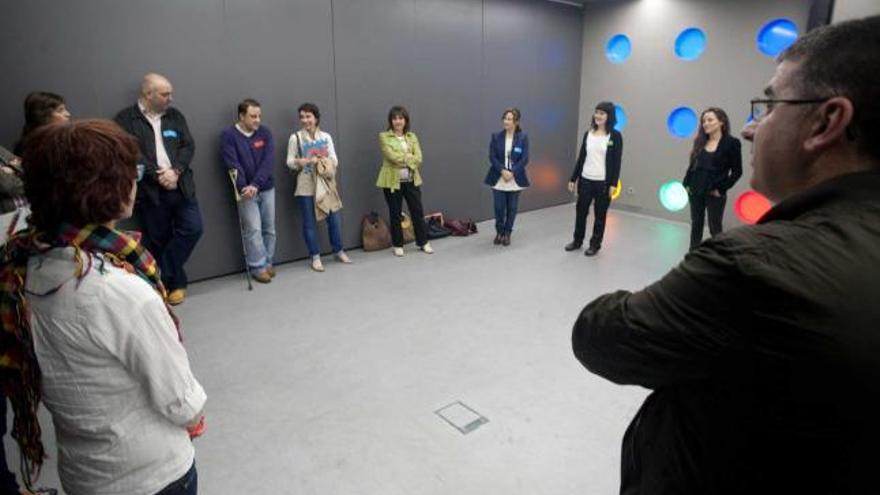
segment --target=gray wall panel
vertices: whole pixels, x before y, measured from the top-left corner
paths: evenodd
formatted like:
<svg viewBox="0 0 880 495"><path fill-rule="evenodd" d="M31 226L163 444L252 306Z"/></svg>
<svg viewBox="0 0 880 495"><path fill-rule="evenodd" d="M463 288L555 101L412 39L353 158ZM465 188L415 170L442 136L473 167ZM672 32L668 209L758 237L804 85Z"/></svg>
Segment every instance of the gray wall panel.
<svg viewBox="0 0 880 495"><path fill-rule="evenodd" d="M416 7L415 55L420 66L412 82L417 94L413 103L414 114L425 156L425 186L422 191L426 211L442 210L452 217L474 217L484 218L491 215L489 205L481 198L483 166L481 149L484 139L479 110L481 98L482 10L480 3L467 0L417 0Z"/></svg>
<svg viewBox="0 0 880 495"><path fill-rule="evenodd" d="M175 86L175 104L187 116L196 141L195 174L206 230L187 268L193 280L237 271L242 267L240 243L228 184L219 159L219 132L235 119L235 105L242 97L254 97L263 104L264 123L272 129L276 142L278 262L305 256L297 210L292 196L293 178L284 168L287 138L298 125L295 107L308 100L321 106L322 128L334 135L340 160L340 185L344 203L344 237L347 247L360 244L360 216L371 209L387 212L381 192L374 185L380 162L376 134L385 127L386 110L395 102L408 106L425 151L424 203L428 211L441 210L454 217L490 218L492 214L490 190L483 185L489 133L501 128L499 115L504 106L517 105L525 112L525 127L532 137L532 159L570 163L575 130L582 28L581 10L552 3L517 0L296 0L251 0L133 1L87 0L74 3L39 0L24 3L2 2L0 13L7 27L1 34L0 62L15 69L15 77L8 79L0 111L11 117L0 121L0 142L12 146L22 126L21 101L30 90L48 90L64 94L75 117L110 117L135 100L140 78L148 70L166 74ZM559 192L541 193L533 189L524 194L521 210L559 203Z"/></svg>
<svg viewBox="0 0 880 495"><path fill-rule="evenodd" d="M359 245L360 216L372 210L382 213L386 211L381 193L374 185L381 161L377 138L378 132L384 129L386 113L391 105L398 103L405 105L412 111L415 126L413 130L423 137L418 126L419 117L413 107L415 89L412 83L418 62L415 57L414 41L415 29L415 0L386 0L366 2L355 0L335 0L333 12L335 48L337 100L339 108L339 132L337 149L340 159L340 179L342 199L345 204L344 219L346 245Z"/></svg>
<svg viewBox="0 0 880 495"><path fill-rule="evenodd" d="M880 4L875 0L835 0L833 6L832 22L839 22L851 19L860 18L880 14Z"/></svg>
<svg viewBox="0 0 880 495"><path fill-rule="evenodd" d="M506 107L517 106L523 113L522 127L528 133L530 141L530 167L541 165L554 168L561 177L565 177L575 157L571 145L576 138L573 128L577 118L577 108L571 95L576 93L579 77L577 61L581 50L573 33L581 28L581 10L564 5L516 0L493 0L485 2L484 102L483 106L484 134L482 163L488 162L488 133L501 130L501 113ZM559 184L546 191L534 186L523 193L520 204L521 211L563 202L569 200L563 184ZM491 206L491 190L484 188L484 201Z"/></svg>

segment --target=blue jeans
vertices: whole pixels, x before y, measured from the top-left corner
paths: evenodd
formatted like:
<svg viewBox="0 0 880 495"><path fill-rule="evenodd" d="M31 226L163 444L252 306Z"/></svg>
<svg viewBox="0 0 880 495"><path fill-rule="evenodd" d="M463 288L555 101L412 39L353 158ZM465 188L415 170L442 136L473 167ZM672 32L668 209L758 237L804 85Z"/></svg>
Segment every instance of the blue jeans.
<svg viewBox="0 0 880 495"><path fill-rule="evenodd" d="M259 272L272 265L274 256L276 240L275 225L275 189L273 188L258 193L253 199L242 199L238 204L238 213L241 221L242 237L245 248L245 256L249 270L253 273Z"/></svg>
<svg viewBox="0 0 880 495"><path fill-rule="evenodd" d="M195 198L187 200L178 189L169 191L162 189L158 206L145 199L137 203L136 208L143 234L143 245L157 259L164 285L169 291L187 287L187 277L183 267L202 234L202 221L198 204Z"/></svg>
<svg viewBox="0 0 880 495"><path fill-rule="evenodd" d="M194 462L190 469L180 478L169 485L155 495L197 495L197 474L196 467Z"/></svg>
<svg viewBox="0 0 880 495"><path fill-rule="evenodd" d="M502 191L493 189L496 231L498 235L508 235L512 233L513 227L517 212L520 191Z"/></svg>
<svg viewBox="0 0 880 495"><path fill-rule="evenodd" d="M317 236L314 197L312 196L296 196L297 202L300 208L302 219L302 233L310 256L313 257L320 255L320 247ZM329 213L326 219L330 241L333 253L340 253L343 249L341 235L341 220L339 211Z"/></svg>

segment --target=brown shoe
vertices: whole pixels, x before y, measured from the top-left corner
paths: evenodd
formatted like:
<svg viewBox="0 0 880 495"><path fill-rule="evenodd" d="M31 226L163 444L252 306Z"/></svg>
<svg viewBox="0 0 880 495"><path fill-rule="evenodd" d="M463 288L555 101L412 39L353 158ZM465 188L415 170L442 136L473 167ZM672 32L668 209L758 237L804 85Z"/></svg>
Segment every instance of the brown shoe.
<svg viewBox="0 0 880 495"><path fill-rule="evenodd" d="M276 272L272 266L270 265L266 267L266 271L269 275L272 279L273 278L276 276Z"/></svg>
<svg viewBox="0 0 880 495"><path fill-rule="evenodd" d="M506 234L502 236L501 243L504 246L509 246L511 242L510 234Z"/></svg>
<svg viewBox="0 0 880 495"><path fill-rule="evenodd" d="M268 269L266 269L252 274L253 279L261 283L267 284L272 281L272 277Z"/></svg>
<svg viewBox="0 0 880 495"><path fill-rule="evenodd" d="M168 294L167 299L168 304L175 306L180 304L185 301L186 295L186 289L177 289L173 290Z"/></svg>
<svg viewBox="0 0 880 495"><path fill-rule="evenodd" d="M493 242L494 245L500 245L502 241L502 237L504 237L500 234L497 234L494 239Z"/></svg>

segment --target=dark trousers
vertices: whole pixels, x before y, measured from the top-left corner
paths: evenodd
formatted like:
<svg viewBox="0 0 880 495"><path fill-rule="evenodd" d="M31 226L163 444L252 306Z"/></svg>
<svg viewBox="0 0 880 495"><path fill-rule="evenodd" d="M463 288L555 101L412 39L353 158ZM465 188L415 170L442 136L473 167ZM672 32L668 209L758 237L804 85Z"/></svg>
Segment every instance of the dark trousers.
<svg viewBox="0 0 880 495"><path fill-rule="evenodd" d="M10 472L6 461L5 450L2 440L6 433L7 427L7 399L0 386L0 494L13 494L17 495L20 491L14 474Z"/></svg>
<svg viewBox="0 0 880 495"><path fill-rule="evenodd" d="M416 242L419 247L424 246L427 242L427 237L420 189L411 182L400 182L400 189L393 191L388 188L382 188L389 210L389 221L393 247L402 247L404 243L401 222L401 216L403 200L405 199L412 220Z"/></svg>
<svg viewBox="0 0 880 495"><path fill-rule="evenodd" d="M196 472L195 461L190 469L179 479L173 482L155 495L197 495L197 470Z"/></svg>
<svg viewBox="0 0 880 495"><path fill-rule="evenodd" d="M518 208L518 202L520 191L502 191L493 189L493 193L496 231L498 235L511 235Z"/></svg>
<svg viewBox="0 0 880 495"><path fill-rule="evenodd" d="M573 239L576 244L581 245L585 237L586 223L590 205L594 203L594 221L592 237L590 239L590 246L598 250L601 246L604 234L607 212L610 204L609 185L604 181L597 181L580 178L577 185L578 195L576 206L576 219Z"/></svg>
<svg viewBox="0 0 880 495"><path fill-rule="evenodd" d="M143 246L151 252L158 262L163 283L169 291L187 287L187 277L183 267L202 234L202 221L197 199L187 200L178 189L169 191L163 189L160 193L160 200L158 205L153 204L145 198L137 203L137 213L143 233Z"/></svg>
<svg viewBox="0 0 880 495"><path fill-rule="evenodd" d="M702 242L704 223L704 219L707 213L710 232L713 237L723 231L722 220L726 202L726 195L716 197L704 192L704 194L693 194L689 195L689 203L690 207L692 228L691 229L690 250L695 249Z"/></svg>

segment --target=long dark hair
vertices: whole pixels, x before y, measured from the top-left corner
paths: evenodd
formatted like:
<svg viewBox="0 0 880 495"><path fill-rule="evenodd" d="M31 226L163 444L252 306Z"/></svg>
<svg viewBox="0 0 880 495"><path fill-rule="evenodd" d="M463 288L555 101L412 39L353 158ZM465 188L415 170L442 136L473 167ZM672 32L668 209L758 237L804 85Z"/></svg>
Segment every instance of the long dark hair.
<svg viewBox="0 0 880 495"><path fill-rule="evenodd" d="M404 134L408 133L410 129L410 117L408 112L405 107L398 105L392 107L389 111L387 119L388 123L388 131L393 131L392 121L394 117L403 117L405 120L405 125L403 130Z"/></svg>
<svg viewBox="0 0 880 495"><path fill-rule="evenodd" d="M57 94L49 92L38 91L29 93L24 101L25 124L23 126L21 138L23 139L35 129L51 122L53 112L60 106L65 104L64 98Z"/></svg>
<svg viewBox="0 0 880 495"><path fill-rule="evenodd" d="M616 119L616 113L614 103L607 101L602 101L596 105L595 110L601 110L607 114L607 119L604 127L607 133L611 134L617 122ZM595 118L591 116L591 129L595 131L598 127L595 121Z"/></svg>
<svg viewBox="0 0 880 495"><path fill-rule="evenodd" d="M521 113L519 109L515 107L511 107L504 110L502 114L502 121L509 112L513 115L514 120L516 124L515 132L521 132L520 122L521 118Z"/></svg>
<svg viewBox="0 0 880 495"><path fill-rule="evenodd" d="M729 119L726 113L723 109L716 107L710 107L701 113L698 126L698 131L694 141L692 150L690 156L690 164L693 165L699 153L705 146L708 140L709 136L704 130L702 124L704 116L708 113L713 113L721 121L722 127L722 138L730 135L730 124Z"/></svg>

